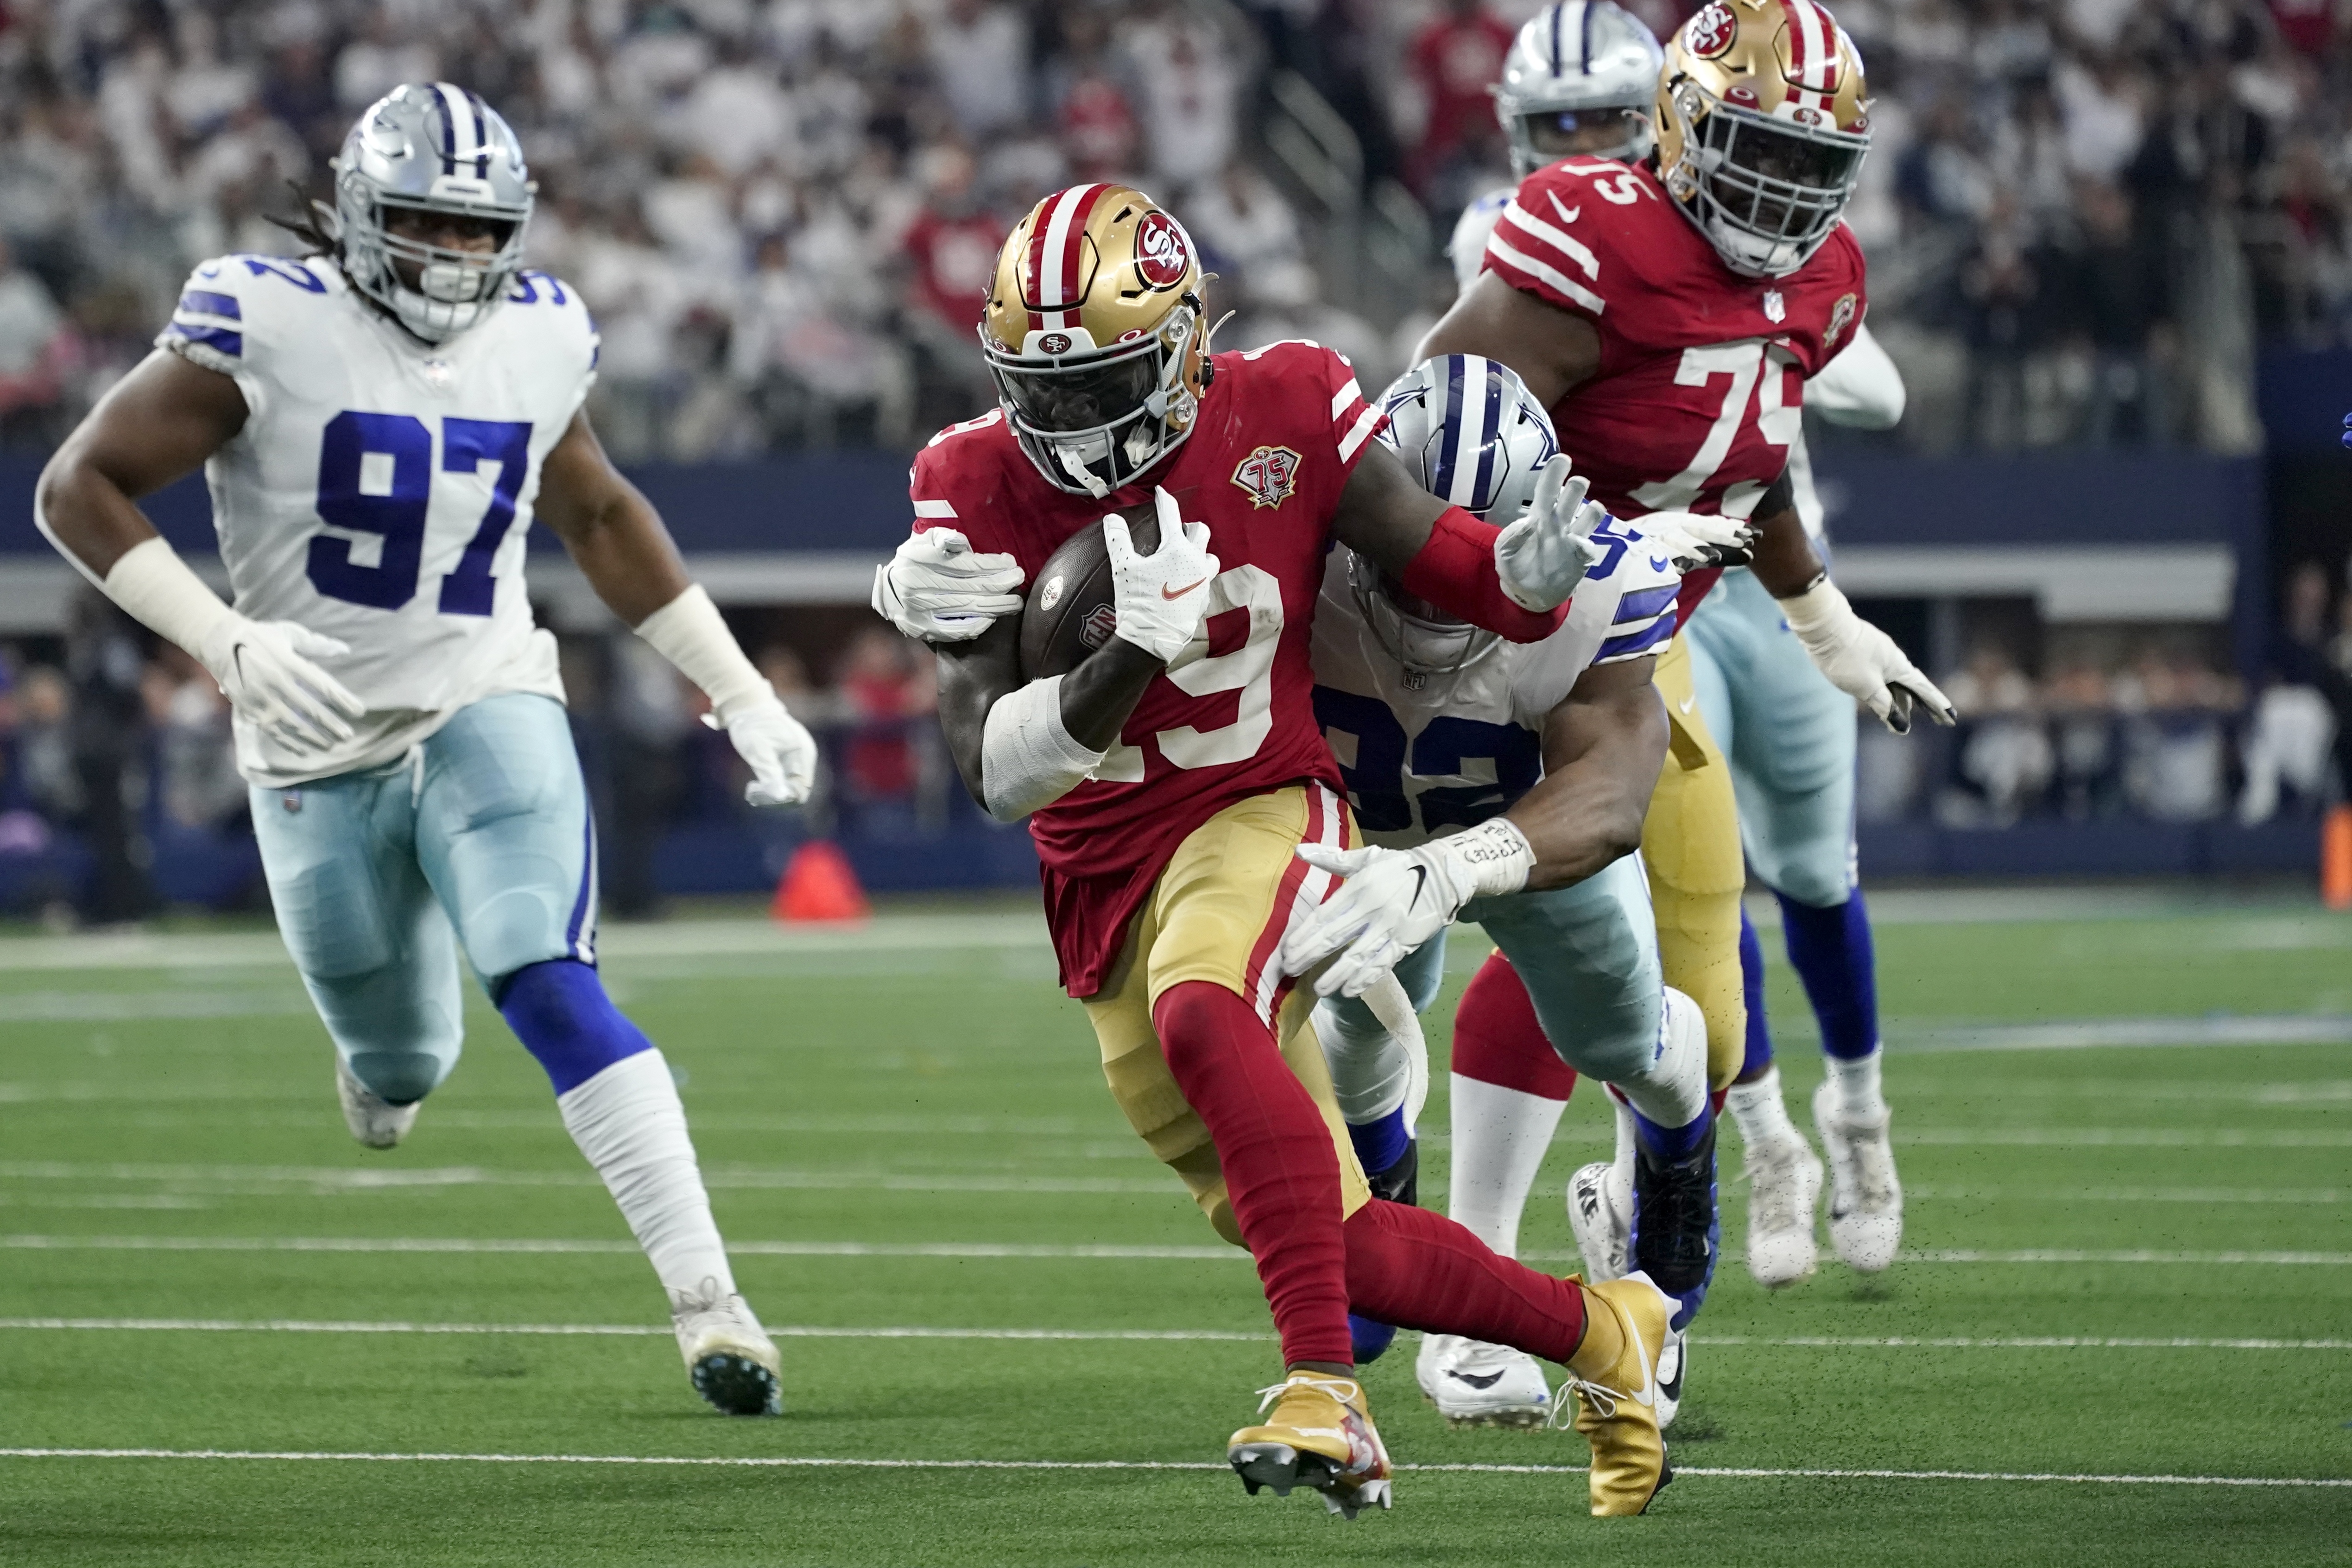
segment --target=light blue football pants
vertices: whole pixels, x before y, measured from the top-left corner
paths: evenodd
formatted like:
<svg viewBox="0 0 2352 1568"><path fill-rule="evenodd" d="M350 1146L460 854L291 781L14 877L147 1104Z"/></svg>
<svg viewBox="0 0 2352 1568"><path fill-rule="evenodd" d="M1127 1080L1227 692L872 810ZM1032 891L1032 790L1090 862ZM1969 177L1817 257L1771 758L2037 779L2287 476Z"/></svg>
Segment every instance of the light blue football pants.
<svg viewBox="0 0 2352 1568"><path fill-rule="evenodd" d="M1856 704L1821 674L1788 626L1776 602L1749 571L1731 570L1700 605L1687 626L1696 690L1706 724L1731 763L1745 854L1756 875L1771 889L1802 904L1825 909L1845 904L1858 883L1853 835Z"/></svg>
<svg viewBox="0 0 2352 1568"><path fill-rule="evenodd" d="M355 1077L376 1094L398 1103L420 1099L445 1079L458 1058L463 1036L457 949L495 999L500 982L527 965L566 957L593 963L596 890L593 826L563 706L544 696L507 693L467 706L400 763L284 789L251 789L251 811L279 928L323 1022Z"/></svg>
<svg viewBox="0 0 2352 1568"><path fill-rule="evenodd" d="M1662 1022L1663 982L1646 876L1638 853L1623 857L1595 875L1569 888L1475 900L1463 909L1460 919L1479 923L1520 973L1546 1034L1562 1058L1580 1072L1605 1081L1620 1081L1644 1072L1655 1060ZM1394 973L1418 1013L1429 1008L1443 978L1446 932L1443 931L1398 963ZM1384 1039L1385 1031L1361 999L1334 997L1337 1023L1353 1040ZM1349 1100L1345 1087L1334 1082L1343 1108Z"/></svg>

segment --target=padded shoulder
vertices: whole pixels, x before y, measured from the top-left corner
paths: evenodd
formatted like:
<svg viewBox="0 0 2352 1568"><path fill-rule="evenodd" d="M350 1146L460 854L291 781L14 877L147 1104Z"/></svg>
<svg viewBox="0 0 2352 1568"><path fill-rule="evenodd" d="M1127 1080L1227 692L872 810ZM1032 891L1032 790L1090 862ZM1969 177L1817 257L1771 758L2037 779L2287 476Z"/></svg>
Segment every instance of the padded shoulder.
<svg viewBox="0 0 2352 1568"><path fill-rule="evenodd" d="M155 342L206 368L236 377L248 374L276 348L302 339L320 307L347 291L339 269L323 258L299 259L235 253L201 263L191 272L170 320Z"/></svg>

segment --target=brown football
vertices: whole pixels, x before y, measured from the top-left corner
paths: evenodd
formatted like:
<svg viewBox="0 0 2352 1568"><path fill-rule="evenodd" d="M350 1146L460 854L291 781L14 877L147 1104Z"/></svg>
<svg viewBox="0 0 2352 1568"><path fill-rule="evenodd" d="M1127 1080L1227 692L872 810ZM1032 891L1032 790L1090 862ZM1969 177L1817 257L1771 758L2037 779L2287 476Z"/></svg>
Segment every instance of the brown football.
<svg viewBox="0 0 2352 1568"><path fill-rule="evenodd" d="M1112 574L1100 520L1081 528L1060 545L1039 572L1027 596L1021 623L1019 651L1023 678L1027 680L1066 674L1111 638L1117 624ZM1160 539L1154 505L1147 503L1122 510L1137 552L1147 554L1156 552Z"/></svg>

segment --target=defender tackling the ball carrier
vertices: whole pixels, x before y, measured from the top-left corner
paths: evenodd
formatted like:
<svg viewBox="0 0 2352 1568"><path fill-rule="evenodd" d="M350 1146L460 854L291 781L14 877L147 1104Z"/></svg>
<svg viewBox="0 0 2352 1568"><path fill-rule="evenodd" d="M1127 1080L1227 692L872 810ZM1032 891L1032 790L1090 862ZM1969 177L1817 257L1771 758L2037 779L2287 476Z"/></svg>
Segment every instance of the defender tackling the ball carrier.
<svg viewBox="0 0 2352 1568"><path fill-rule="evenodd" d="M1003 407L935 438L912 470L918 532L877 579L877 608L941 644L941 719L965 783L1000 820L1030 816L1064 985L1087 1007L1112 1094L1154 1152L1176 1170L1218 1231L1252 1252L1282 1341L1286 1370L1227 1452L1248 1489L1310 1488L1339 1514L1389 1502L1390 1468L1354 1370L1348 1315L1514 1345L1564 1364L1591 1390L1592 1511L1639 1513L1666 1478L1653 1374L1671 1304L1639 1275L1595 1289L1524 1268L1440 1216L1370 1197L1307 1020L1311 998L1285 981L1280 942L1330 890L1332 879L1295 854L1300 844L1349 848L1353 828L1313 711L1308 627L1335 536L1420 598L1515 642L1539 641L1602 547L1589 537L1605 520L1556 460L1524 512L1499 530L1428 494L1372 439L1381 421L1340 357L1309 342L1213 356L1199 267L1175 218L1136 190L1096 184L1050 195L1018 225L1001 255L980 333ZM1110 605L1086 607L1100 645L1065 674L1024 668L1022 619L1061 613L1073 576L1040 574L1066 540L1098 524L1113 584ZM1139 552L1129 517L1156 519L1157 549ZM1034 584L1022 616L991 619L1025 580Z"/></svg>
<svg viewBox="0 0 2352 1568"><path fill-rule="evenodd" d="M1690 17L1665 50L1654 78L1651 130L1618 159L1579 155L1528 173L1494 224L1478 274L1420 352L1487 353L1509 363L1549 408L1564 445L1589 456L1596 491L1621 517L1675 508L1755 520L1752 580L1830 684L1900 731L1916 706L1948 724L1950 705L1884 633L1855 616L1809 541L1787 472L1807 383L1853 341L1865 310L1863 256L1840 220L1870 142L1864 76L1853 46L1817 0L1717 0ZM1726 1088L1741 1070L1748 1040L1739 953L1739 897L1746 877L1730 769L1699 714L1687 638L1678 637L1659 660L1658 679L1681 739L1654 801L1643 837L1668 983L1696 997L1706 1013L1715 1083ZM1587 1256L1626 1224L1625 1184L1602 1166L1580 1171L1573 1203ZM1712 585L1714 574L1694 574L1681 598L1685 617ZM1754 1145L1748 1173L1760 1181L1753 1216L1775 1212ZM1619 1171L1631 1173L1633 1137L1621 1112ZM1507 1142L1521 1134L1499 1121L1487 1135ZM1751 1232L1750 1269L1767 1255ZM1601 0L1570 0L1590 17Z"/></svg>

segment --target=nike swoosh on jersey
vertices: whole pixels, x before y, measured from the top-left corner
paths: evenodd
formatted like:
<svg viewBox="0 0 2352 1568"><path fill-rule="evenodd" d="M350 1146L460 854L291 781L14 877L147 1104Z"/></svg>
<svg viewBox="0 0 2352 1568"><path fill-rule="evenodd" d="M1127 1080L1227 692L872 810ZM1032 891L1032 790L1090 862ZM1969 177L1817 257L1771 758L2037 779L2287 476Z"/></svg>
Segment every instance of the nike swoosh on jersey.
<svg viewBox="0 0 2352 1568"><path fill-rule="evenodd" d="M1687 715L1693 710L1696 700L1695 695L1682 700L1678 706L1678 710Z"/></svg>
<svg viewBox="0 0 2352 1568"><path fill-rule="evenodd" d="M1664 572L1671 563L1669 560L1652 556L1649 560L1650 569L1655 572Z"/></svg>
<svg viewBox="0 0 2352 1568"><path fill-rule="evenodd" d="M1192 584L1173 588L1163 584L1160 591L1163 599L1172 601L1181 597L1205 584L1209 579L1205 577Z"/></svg>

